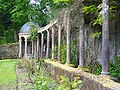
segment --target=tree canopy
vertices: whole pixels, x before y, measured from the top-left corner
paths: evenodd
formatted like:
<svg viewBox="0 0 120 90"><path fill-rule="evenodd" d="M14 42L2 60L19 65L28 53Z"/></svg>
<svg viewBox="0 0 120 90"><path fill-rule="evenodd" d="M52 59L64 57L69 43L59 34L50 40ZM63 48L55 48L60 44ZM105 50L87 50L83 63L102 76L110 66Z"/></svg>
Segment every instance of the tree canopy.
<svg viewBox="0 0 120 90"><path fill-rule="evenodd" d="M54 14L58 14L54 11L61 5L56 5L53 0L40 0L39 4L34 4L36 3L31 4L29 0L0 0L0 22L1 20L0 25L0 41L1 45L3 43L15 42L16 39L17 41L17 35L22 25L27 22L31 21L39 24L41 27L46 25L51 19L55 18L55 16L58 16Z"/></svg>

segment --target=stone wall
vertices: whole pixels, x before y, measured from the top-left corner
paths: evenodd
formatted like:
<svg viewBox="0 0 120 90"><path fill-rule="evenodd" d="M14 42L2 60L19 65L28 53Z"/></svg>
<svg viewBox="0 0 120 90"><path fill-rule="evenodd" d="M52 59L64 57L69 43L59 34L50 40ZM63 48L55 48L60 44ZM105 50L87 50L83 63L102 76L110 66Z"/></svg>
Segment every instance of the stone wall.
<svg viewBox="0 0 120 90"><path fill-rule="evenodd" d="M74 0L74 1L69 9L70 13L70 21L71 37L71 43L74 40L78 44L74 45L77 48L79 48L79 32L81 24L81 18L84 18L85 22L84 27L84 32L85 48L84 46L85 51L84 56L86 61L84 62L87 64L88 64L92 61L99 61L100 63L101 57L101 50L102 46L101 48L102 36L100 35L96 35L96 37L93 37L93 34L100 32L102 32L102 30L100 29L102 29L100 25L93 26L90 22L90 18L89 15L84 15L84 17L81 17L80 12L81 14L82 6L84 4L80 2L83 0ZM110 20L110 60L114 60L115 55L116 56L120 56L120 28L119 30L120 26L120 15L118 14L116 18L112 20ZM59 23L63 26L64 26L63 30L62 31L62 42L65 42L66 44L66 40L65 33L66 35L66 30L65 25L67 24L64 24L66 20L65 13L66 10L69 10L65 8L65 9L62 10L60 16ZM77 53L76 59L78 62L78 56L79 58L78 50L80 49L76 49L76 53Z"/></svg>
<svg viewBox="0 0 120 90"><path fill-rule="evenodd" d="M93 74L88 73L83 71L78 70L75 68L70 67L66 65L60 64L60 63L49 60L45 60L45 64L46 62L45 66L48 73L49 72L51 77L55 80L59 80L59 77L62 75L70 78L71 79L75 76L76 78L76 76L81 78L82 81L83 79L83 84L81 88L79 89L82 90L120 90L120 84L113 81L108 78L110 77L104 76L97 76Z"/></svg>
<svg viewBox="0 0 120 90"><path fill-rule="evenodd" d="M18 58L18 54L19 56L18 52L19 48L19 44L15 43L11 44L3 45L0 45L0 59L14 59Z"/></svg>

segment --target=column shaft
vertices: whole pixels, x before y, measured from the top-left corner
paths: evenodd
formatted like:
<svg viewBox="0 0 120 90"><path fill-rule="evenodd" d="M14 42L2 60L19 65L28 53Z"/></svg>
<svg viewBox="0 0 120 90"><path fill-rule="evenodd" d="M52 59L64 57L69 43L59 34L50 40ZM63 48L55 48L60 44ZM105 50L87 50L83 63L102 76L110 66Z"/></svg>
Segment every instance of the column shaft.
<svg viewBox="0 0 120 90"><path fill-rule="evenodd" d="M19 40L19 57L22 57L22 41L20 37Z"/></svg>
<svg viewBox="0 0 120 90"><path fill-rule="evenodd" d="M37 59L39 59L39 35L37 38Z"/></svg>
<svg viewBox="0 0 120 90"><path fill-rule="evenodd" d="M34 41L32 41L32 54L34 57Z"/></svg>
<svg viewBox="0 0 120 90"><path fill-rule="evenodd" d="M67 48L67 52L66 63L68 63L69 65L70 61L70 14L68 10L66 13L68 16L66 20L66 25L67 23L66 28L66 32L67 44L66 42Z"/></svg>
<svg viewBox="0 0 120 90"><path fill-rule="evenodd" d="M54 59L54 28L52 26L52 59Z"/></svg>
<svg viewBox="0 0 120 90"><path fill-rule="evenodd" d="M43 56L43 51L44 45L43 47L44 43L44 35L45 34L41 33L41 59Z"/></svg>
<svg viewBox="0 0 120 90"><path fill-rule="evenodd" d="M61 52L61 26L59 26L58 33L58 60L60 60Z"/></svg>
<svg viewBox="0 0 120 90"><path fill-rule="evenodd" d="M79 67L83 67L84 65L84 18L81 12L81 20L79 34Z"/></svg>
<svg viewBox="0 0 120 90"><path fill-rule="evenodd" d="M27 57L27 38L25 38L25 57Z"/></svg>
<svg viewBox="0 0 120 90"><path fill-rule="evenodd" d="M48 30L47 31L47 47L46 54L46 58L50 57L49 56L49 48L50 38L50 34Z"/></svg>
<svg viewBox="0 0 120 90"><path fill-rule="evenodd" d="M102 56L101 54L102 62L101 60L102 66L102 70L101 74L104 75L108 75L109 74L108 67L108 62L110 58L109 45L109 0L102 0L102 2L103 6L101 7L103 7L102 10L103 11L104 11L102 15L103 22L102 25Z"/></svg>

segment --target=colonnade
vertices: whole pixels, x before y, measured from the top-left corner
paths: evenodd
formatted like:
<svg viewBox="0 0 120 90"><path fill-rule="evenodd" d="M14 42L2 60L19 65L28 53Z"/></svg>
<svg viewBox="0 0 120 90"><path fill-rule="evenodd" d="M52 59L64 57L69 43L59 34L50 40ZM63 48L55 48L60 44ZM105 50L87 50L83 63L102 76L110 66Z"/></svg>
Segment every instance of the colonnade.
<svg viewBox="0 0 120 90"><path fill-rule="evenodd" d="M19 57L22 57L23 54L22 51L23 46L22 41L23 41L22 38L24 38L25 43L24 48L25 46L24 53L24 57L27 57L28 45L28 39L29 35L25 35L23 36L19 36ZM33 48L33 44L32 47ZM33 49L32 50L33 53Z"/></svg>
<svg viewBox="0 0 120 90"><path fill-rule="evenodd" d="M40 49L40 58L43 58L43 50L45 41L44 43L44 36L45 38L44 32L47 32L47 39L46 44L47 42L46 46L47 44L46 49L45 55L46 53L45 57L48 58L49 57L50 49L50 38L51 38L51 44L52 48L51 52L52 54L51 59L54 59L55 57L55 49L54 51L55 47L55 34L54 25L57 25L57 21L53 21L55 22L51 23L45 27L40 29L38 32L41 36L41 38L39 38L38 36L37 41L41 41L41 45L38 45L37 47L39 52ZM61 50L60 46L61 48L60 42L61 44L61 30L59 25L58 34L58 38L59 36L58 41L58 59L60 59L60 48ZM51 33L51 37L50 37L50 33ZM38 57L39 59L39 54Z"/></svg>
<svg viewBox="0 0 120 90"><path fill-rule="evenodd" d="M36 53L34 53L34 43L32 40L32 55L36 54L37 56L37 58L43 58L44 55L47 58L49 58L50 50L50 41L51 43L51 47L52 45L51 52L51 59L55 59L55 31L54 26L56 25L58 28L58 52L57 59L60 60L61 52L61 32L63 31L61 31L63 27L57 24L59 23L56 21L53 22L42 28L41 27L39 31L38 29L38 34L42 36L40 38L38 35L36 46ZM84 27L83 25L80 27L79 36L79 67L83 67L84 63L84 40L83 42L84 38ZM67 20L66 27L66 63L69 64L70 64L70 50L71 52L70 48L71 50L70 46L71 42L70 44L70 25L69 27L70 23L68 18ZM20 35L19 40L19 57L22 57L22 40ZM27 40L29 35L24 37L25 39L25 44L24 57L27 57L28 53L27 55L27 42L28 42ZM44 37L45 39L45 35L44 32L48 32L46 33L47 35L47 39L45 43ZM45 55L44 54L44 45L46 42L46 46ZM83 22L81 23L84 24L84 20L80 20ZM51 38L51 42L50 40Z"/></svg>
<svg viewBox="0 0 120 90"><path fill-rule="evenodd" d="M41 37L40 39L38 35L37 41L41 41L41 45L39 45L38 43L37 48L39 52L37 53L40 54L40 58L43 58L43 53L44 43L47 43L46 46L47 44L46 49L46 53L45 51L46 55L45 54L46 58L48 58L50 53L50 37L51 39L51 47L52 45L51 50L51 55L52 53L51 58L51 59L55 59L55 31L54 26L56 25L58 28L58 50L57 59L60 60L61 52L61 34L62 26L58 25L57 21L55 21L42 28L37 32L41 35ZM68 63L69 65L70 61L70 29L68 25L66 28L67 28L66 33L66 42L67 48L66 48L67 50L66 57L67 55L66 59L66 63ZM47 32L47 40L48 41L44 42L44 36L45 38L44 32ZM69 25L69 21L68 24ZM51 38L50 36L51 34ZM38 56L39 59L39 55Z"/></svg>

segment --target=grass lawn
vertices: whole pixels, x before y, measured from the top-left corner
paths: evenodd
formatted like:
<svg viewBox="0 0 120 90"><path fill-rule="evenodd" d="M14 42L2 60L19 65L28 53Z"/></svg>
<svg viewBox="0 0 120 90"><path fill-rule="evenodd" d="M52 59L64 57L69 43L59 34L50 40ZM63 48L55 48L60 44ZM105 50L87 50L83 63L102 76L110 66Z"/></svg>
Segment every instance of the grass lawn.
<svg viewBox="0 0 120 90"><path fill-rule="evenodd" d="M15 85L16 83L17 78L16 73L16 63L19 61L15 60L0 60L0 85Z"/></svg>

